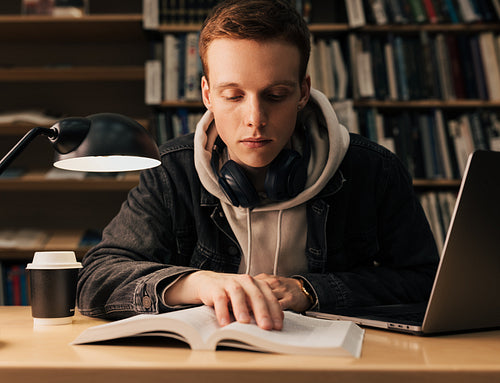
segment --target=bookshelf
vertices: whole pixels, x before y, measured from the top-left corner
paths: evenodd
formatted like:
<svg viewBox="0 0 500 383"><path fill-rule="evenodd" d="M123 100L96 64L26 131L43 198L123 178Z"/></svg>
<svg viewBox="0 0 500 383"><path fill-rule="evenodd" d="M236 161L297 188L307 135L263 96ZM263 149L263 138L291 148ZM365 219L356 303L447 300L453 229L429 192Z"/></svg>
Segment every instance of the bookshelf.
<svg viewBox="0 0 500 383"><path fill-rule="evenodd" d="M142 3L135 0L107 0L91 1L89 14L79 18L26 15L20 15L20 0L3 0L0 5L0 104L0 116L9 113L36 110L60 118L106 112L122 113L137 120L148 128L151 109L144 104L144 63L148 55L149 44L147 34L142 27ZM60 178L52 179L48 177L54 151L47 140L38 137L12 164L10 168L21 169L21 174L12 178L0 177L0 209L3 218L0 222L0 253L0 282L7 279L10 266L18 264L24 266L32 257L35 250L75 250L79 259L90 247L82 241L90 228L93 232L101 230L117 212L131 188L138 184L139 176L135 173L117 176L89 176L82 178ZM24 134L37 125L27 122L0 122L0 154L2 158ZM6 232L9 237L25 229L31 230L32 237L41 236L43 241L32 244L4 245L11 238L1 238Z"/></svg>
<svg viewBox="0 0 500 383"><path fill-rule="evenodd" d="M403 159L413 176L415 189L422 197L422 203L426 209L447 199L448 211L458 190L464 163L451 157L482 147L477 132L470 132L472 140L465 145L456 134L456 126L469 125L469 129L477 128L492 141L487 149L500 150L500 97L494 94L495 89L487 89L489 80L482 78L483 94L478 90L459 93L455 81L470 82L470 68L461 62L465 58L484 56L484 52L478 51L466 56L450 57L452 41L463 37L467 43L484 34L492 34L497 46L495 52L489 52L488 56L495 57L500 67L500 2L496 0L475 1L461 0L451 2L438 0L348 0L312 0L295 3L310 6L304 14L313 36L313 57L319 41L338 40L348 74L346 94L341 98L331 95L330 99L343 123L351 130L364 135L387 146ZM427 68L429 76L436 72L440 77L435 79L436 94L411 94L404 98L398 82L393 86L397 94L377 94L381 74L374 71L376 54L373 41L378 40L394 49L393 37L401 39L404 51L408 40L413 43L414 61L406 64L421 72L425 62L419 61L421 52L419 44L430 43L434 49L430 58L441 55L440 47L447 51L448 66L443 71L441 62L434 61ZM155 12L145 9L144 18L161 53L148 57L162 62L163 76L169 76L162 55L163 38L168 34L177 36L199 31L200 23L190 19L185 9L161 11L161 1L149 0L147 3L159 5ZM158 117L155 129L168 131L162 135L167 137L176 131L164 121L175 116L177 109L187 113L197 113L205 108L200 100L168 99L163 98L150 104ZM413 90L423 87L426 77L413 73L395 79ZM439 223L431 223L434 231L442 231L436 236L439 242L449 221L449 212L439 211ZM367 73L356 72L358 51L369 54ZM315 62L316 71L309 70L316 87L326 93L320 70ZM363 14L363 21L355 20L348 13L346 6L358 7L357 15ZM372 81L373 94L363 95L360 91L367 80ZM445 149L435 144L424 143L424 133L451 149ZM406 135L393 136L386 125L393 125ZM415 142L399 142L417 134L419 142L417 150ZM445 76L449 76L447 94L442 88ZM390 137L380 137L373 133L378 129ZM383 7L383 14L372 12L376 6ZM444 45L437 45L437 37L446 41ZM472 125L482 118L481 126ZM411 82L412 77L418 78L421 82ZM443 137L438 137L440 129L444 131ZM183 132L194 128L189 125ZM396 58L392 50L393 65ZM378 51L385 58L385 51ZM476 8L480 2L483 9ZM461 144L461 153L457 148ZM385 86L389 87L387 78Z"/></svg>

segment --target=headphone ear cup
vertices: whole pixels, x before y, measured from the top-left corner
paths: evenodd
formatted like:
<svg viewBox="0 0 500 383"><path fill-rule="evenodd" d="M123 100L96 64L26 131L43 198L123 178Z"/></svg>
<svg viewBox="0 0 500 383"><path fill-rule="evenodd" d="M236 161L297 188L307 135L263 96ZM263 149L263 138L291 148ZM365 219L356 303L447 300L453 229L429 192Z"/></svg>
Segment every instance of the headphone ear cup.
<svg viewBox="0 0 500 383"><path fill-rule="evenodd" d="M299 153L294 150L287 149L283 149L271 164L266 175L265 185L267 196L274 201L281 201L295 197L298 194L303 190L307 179L307 167Z"/></svg>
<svg viewBox="0 0 500 383"><path fill-rule="evenodd" d="M229 159L220 170L219 183L223 190L234 206L241 206L245 208L257 205L260 199L255 188L244 172L236 162Z"/></svg>

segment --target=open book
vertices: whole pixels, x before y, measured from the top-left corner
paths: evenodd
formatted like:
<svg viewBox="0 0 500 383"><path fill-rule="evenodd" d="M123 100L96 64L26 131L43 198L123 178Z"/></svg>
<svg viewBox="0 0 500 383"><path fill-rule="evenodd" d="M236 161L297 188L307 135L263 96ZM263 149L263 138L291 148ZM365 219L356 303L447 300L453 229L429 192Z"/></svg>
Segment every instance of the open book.
<svg viewBox="0 0 500 383"><path fill-rule="evenodd" d="M350 356L359 357L361 352L364 330L352 322L342 321L330 321L313 318L290 312L285 312L284 325L281 331L269 331L261 329L254 323L246 324L235 322L223 327L218 325L213 307L201 306L157 315L143 314L125 319L88 328L79 335L72 343L73 345L98 342L121 338L152 335L170 337L186 342L193 350L214 350L219 346L224 346L259 351L278 353L341 356Z"/></svg>

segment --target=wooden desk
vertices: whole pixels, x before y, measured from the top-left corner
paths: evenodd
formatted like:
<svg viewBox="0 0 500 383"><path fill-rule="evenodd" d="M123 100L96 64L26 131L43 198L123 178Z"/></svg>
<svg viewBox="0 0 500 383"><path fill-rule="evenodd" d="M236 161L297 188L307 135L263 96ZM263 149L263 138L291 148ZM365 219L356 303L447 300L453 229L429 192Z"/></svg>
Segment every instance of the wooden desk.
<svg viewBox="0 0 500 383"><path fill-rule="evenodd" d="M422 382L471 382L475 383L500 382L500 331L483 332L424 338L367 329L361 358L294 356L226 350L216 351L193 351L173 342L132 345L128 344L69 346L69 344L84 328L104 322L77 315L72 325L33 328L30 307L0 307L0 382L5 383L11 382L62 383L95 382L116 383L137 382L146 383L167 382L171 383L184 382L208 383L215 382L261 383L266 382L281 383L362 382L401 382L405 383Z"/></svg>

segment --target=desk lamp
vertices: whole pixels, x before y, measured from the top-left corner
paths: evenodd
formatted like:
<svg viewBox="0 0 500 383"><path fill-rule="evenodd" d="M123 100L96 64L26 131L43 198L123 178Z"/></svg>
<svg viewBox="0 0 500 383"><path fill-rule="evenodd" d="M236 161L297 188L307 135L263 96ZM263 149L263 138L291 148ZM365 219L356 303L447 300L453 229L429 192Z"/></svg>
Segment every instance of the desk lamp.
<svg viewBox="0 0 500 383"><path fill-rule="evenodd" d="M59 121L49 128L37 127L29 131L5 156L0 162L0 175L34 138L41 135L48 137L56 152L54 166L61 169L77 171L94 172L114 172L140 170L160 165L160 157L158 147L144 127L137 122L123 115L111 113L101 113L82 118L66 118Z"/></svg>

